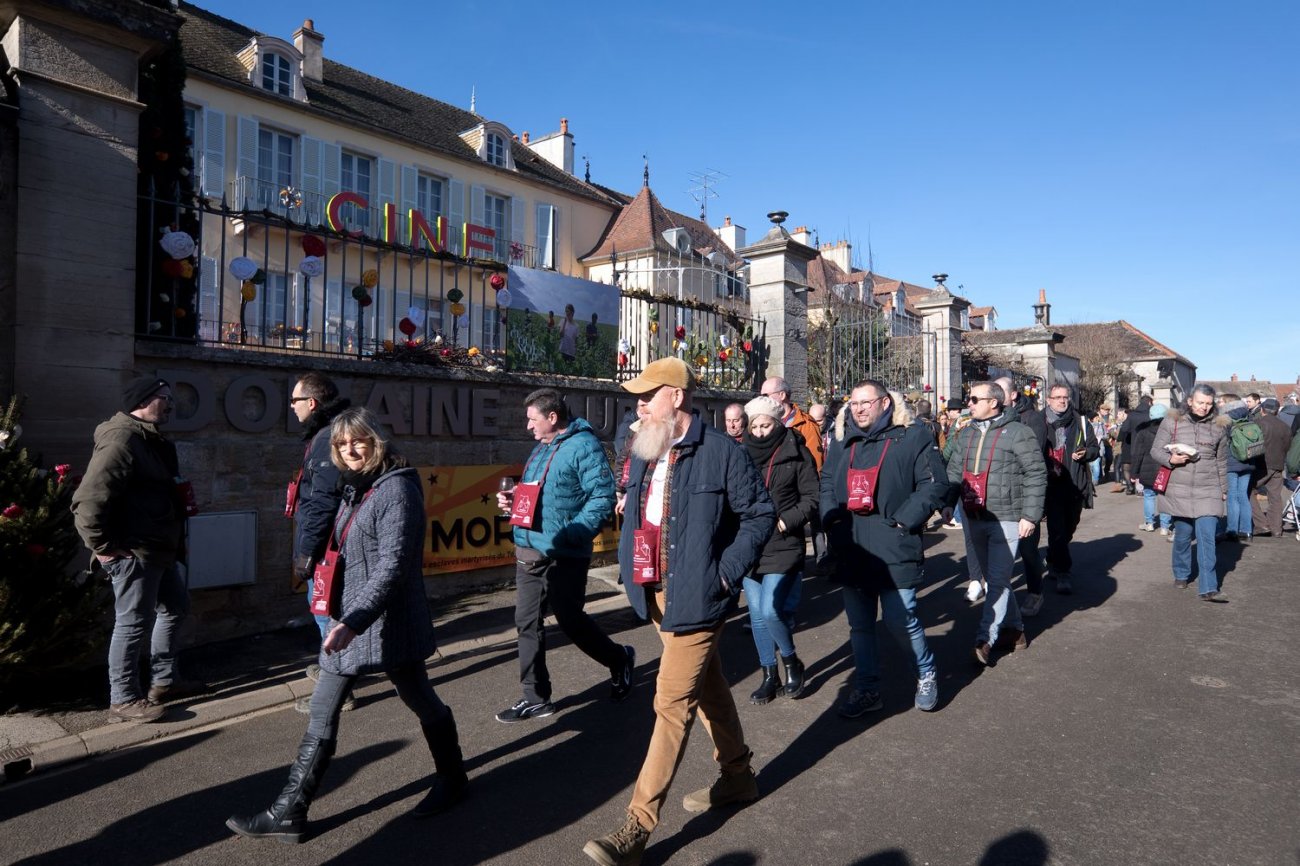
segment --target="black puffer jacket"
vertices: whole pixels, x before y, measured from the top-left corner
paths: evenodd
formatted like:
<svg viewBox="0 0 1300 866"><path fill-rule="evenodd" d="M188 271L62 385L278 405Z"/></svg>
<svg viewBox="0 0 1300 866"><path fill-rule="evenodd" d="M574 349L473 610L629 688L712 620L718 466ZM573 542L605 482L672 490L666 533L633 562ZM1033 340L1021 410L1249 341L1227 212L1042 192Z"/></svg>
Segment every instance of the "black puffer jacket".
<svg viewBox="0 0 1300 866"><path fill-rule="evenodd" d="M784 532L777 526L762 551L754 574L786 574L799 570L804 563L807 529L816 514L818 503L818 477L815 463L801 436L779 425L774 432L781 438L769 463L754 461L773 501L777 519L785 525ZM746 430L745 441L749 442L752 436Z"/></svg>
<svg viewBox="0 0 1300 866"><path fill-rule="evenodd" d="M1149 488L1154 484L1155 478L1161 466L1152 457L1150 453L1161 419L1149 419L1137 427L1132 437L1133 459L1130 469L1131 473L1140 481L1144 488Z"/></svg>
<svg viewBox="0 0 1300 866"><path fill-rule="evenodd" d="M1043 420L1046 432L1045 457L1048 461L1048 485L1049 495L1070 495L1076 492L1082 497L1086 508L1092 508L1094 501L1094 488L1089 464L1099 456L1100 450L1090 423L1071 408L1068 413L1056 422L1052 422L1045 411L1038 416ZM1055 464L1050 458L1051 451L1056 447L1058 428L1062 431L1061 444L1064 448L1063 461L1063 470L1059 476L1054 472ZM1080 461L1073 460L1073 453L1080 450L1086 452Z"/></svg>
<svg viewBox="0 0 1300 866"><path fill-rule="evenodd" d="M921 425L896 423L905 419L906 408L898 407L886 427L864 433L851 418L846 419L844 440L832 442L821 477L820 505L835 582L879 590L915 587L921 583L924 556L921 533L931 514L942 506L949 488L937 445L928 430ZM876 509L867 516L848 511L848 470L874 467L880 465L875 497Z"/></svg>
<svg viewBox="0 0 1300 866"><path fill-rule="evenodd" d="M293 557L295 572L299 578L309 578L311 568L324 552L332 525L340 503L339 471L332 461L330 437L330 425L335 417L350 405L350 400L341 398L313 412L304 425L304 439L309 442L305 452L298 481L298 498L295 516Z"/></svg>

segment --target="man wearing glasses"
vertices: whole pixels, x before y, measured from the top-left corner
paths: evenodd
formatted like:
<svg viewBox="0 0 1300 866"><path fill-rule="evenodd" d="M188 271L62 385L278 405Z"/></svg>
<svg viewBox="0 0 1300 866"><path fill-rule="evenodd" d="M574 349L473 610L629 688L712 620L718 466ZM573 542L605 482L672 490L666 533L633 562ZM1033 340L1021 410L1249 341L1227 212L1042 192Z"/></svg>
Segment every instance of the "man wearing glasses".
<svg viewBox="0 0 1300 866"><path fill-rule="evenodd" d="M167 380L145 376L131 382L123 391L122 410L98 426L94 435L94 451L71 505L79 535L94 555L93 563L109 574L115 599L115 617L108 658L111 715L126 720L153 722L164 716L163 702L203 691L205 685L180 678L177 668L178 630L190 607L187 587L176 566L182 552L189 488L180 476L176 448L157 428L171 417L173 393ZM139 657L147 640L151 659L151 682L146 692L139 680Z"/></svg>
<svg viewBox="0 0 1300 866"><path fill-rule="evenodd" d="M1004 390L994 382L976 382L970 389L971 424L958 433L950 445L947 480L960 488L967 557L975 561L988 586L973 654L980 665L990 665L994 650L1026 647L1021 613L1009 583L1020 539L1030 537L1043 515L1047 481L1046 464L1033 432L1017 420L1014 411L1004 408Z"/></svg>
<svg viewBox="0 0 1300 866"><path fill-rule="evenodd" d="M798 432L804 439L809 451L812 455L819 474L826 456L823 445L821 425L793 403L788 383L781 377L773 377L764 381L761 390L761 395L770 397L781 405L785 414L781 420L785 426Z"/></svg>
<svg viewBox="0 0 1300 866"><path fill-rule="evenodd" d="M1047 564L1056 582L1057 594L1068 595L1072 593L1072 561L1069 546L1080 520L1082 510L1093 506L1094 488L1088 464L1097 458L1099 450L1092 427L1071 404L1071 389L1063 384L1056 384L1049 389L1046 408L1042 411L1047 430L1046 463L1048 470L1045 506L1048 541ZM1035 600L1027 598L1026 609Z"/></svg>

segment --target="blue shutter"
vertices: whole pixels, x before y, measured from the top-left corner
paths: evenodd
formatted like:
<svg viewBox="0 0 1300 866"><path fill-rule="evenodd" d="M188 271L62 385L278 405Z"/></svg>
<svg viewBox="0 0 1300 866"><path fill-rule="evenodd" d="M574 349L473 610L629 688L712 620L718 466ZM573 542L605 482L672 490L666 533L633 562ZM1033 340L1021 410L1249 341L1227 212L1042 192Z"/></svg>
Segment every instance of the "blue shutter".
<svg viewBox="0 0 1300 866"><path fill-rule="evenodd" d="M202 191L204 195L219 198L225 193L225 117L224 113L208 109L203 112L203 138L201 156L201 175Z"/></svg>

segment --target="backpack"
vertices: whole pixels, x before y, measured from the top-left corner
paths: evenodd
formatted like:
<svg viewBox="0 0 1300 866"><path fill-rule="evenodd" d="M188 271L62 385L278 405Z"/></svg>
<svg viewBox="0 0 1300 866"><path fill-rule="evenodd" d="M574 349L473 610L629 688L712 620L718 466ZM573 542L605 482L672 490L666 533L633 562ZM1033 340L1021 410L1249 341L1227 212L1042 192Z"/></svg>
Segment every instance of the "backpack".
<svg viewBox="0 0 1300 866"><path fill-rule="evenodd" d="M1233 423L1230 435L1230 447L1232 455L1239 461L1247 462L1263 456L1265 452L1264 434L1257 422L1246 420L1240 420Z"/></svg>

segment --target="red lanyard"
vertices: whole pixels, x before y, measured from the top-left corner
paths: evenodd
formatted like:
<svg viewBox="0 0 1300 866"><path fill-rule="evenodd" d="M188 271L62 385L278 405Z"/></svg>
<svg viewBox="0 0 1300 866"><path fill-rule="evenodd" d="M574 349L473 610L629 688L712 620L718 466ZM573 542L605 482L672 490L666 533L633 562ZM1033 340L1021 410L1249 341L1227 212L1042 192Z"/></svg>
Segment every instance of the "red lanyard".
<svg viewBox="0 0 1300 866"><path fill-rule="evenodd" d="M544 480L549 471L550 466L559 449L558 444L551 452L542 473L541 477L535 482L523 482L521 477L521 483L536 483L540 489L544 482ZM533 454L530 458L524 469L523 475L525 478L537 454Z"/></svg>
<svg viewBox="0 0 1300 866"><path fill-rule="evenodd" d="M889 447L893 439L886 439L884 448L882 451L881 456L874 468L878 470L882 466ZM849 470L854 469L853 463L856 444L856 440L850 450Z"/></svg>
<svg viewBox="0 0 1300 866"><path fill-rule="evenodd" d="M353 521L364 504L373 493L374 489L372 488L366 492L361 501L354 507L350 513L347 521L343 528L341 533L338 533L339 537L337 544L333 546L333 550L341 550L345 542L347 534ZM334 532L329 539L332 546L333 544ZM336 517L335 526L336 533L338 526Z"/></svg>

